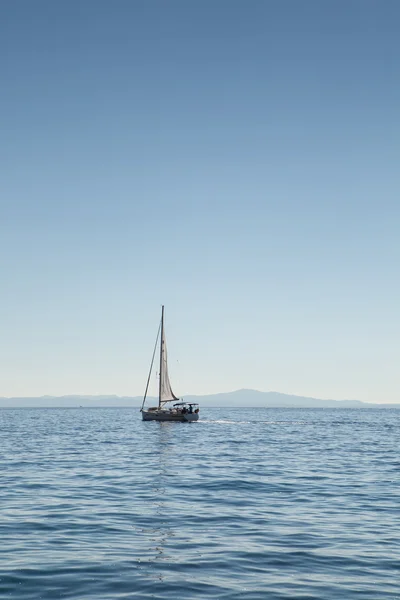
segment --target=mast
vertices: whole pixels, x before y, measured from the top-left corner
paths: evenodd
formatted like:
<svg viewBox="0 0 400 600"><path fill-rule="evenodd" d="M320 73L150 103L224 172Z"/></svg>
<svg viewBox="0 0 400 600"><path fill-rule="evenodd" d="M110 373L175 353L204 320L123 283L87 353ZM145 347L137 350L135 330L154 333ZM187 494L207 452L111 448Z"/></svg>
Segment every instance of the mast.
<svg viewBox="0 0 400 600"><path fill-rule="evenodd" d="M160 360L159 381L159 407L160 409L162 405L161 402L161 393L162 379L163 357L164 330L164 305L162 305L161 327L160 349Z"/></svg>

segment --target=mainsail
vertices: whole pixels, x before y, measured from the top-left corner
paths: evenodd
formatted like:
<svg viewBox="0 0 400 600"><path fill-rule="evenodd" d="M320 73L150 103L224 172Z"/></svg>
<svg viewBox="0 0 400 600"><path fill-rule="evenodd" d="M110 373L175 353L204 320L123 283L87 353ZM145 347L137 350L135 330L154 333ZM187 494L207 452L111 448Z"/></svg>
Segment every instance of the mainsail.
<svg viewBox="0 0 400 600"><path fill-rule="evenodd" d="M160 368L160 377L159 396L159 400L160 404L173 400L179 400L174 394L172 390L170 382L168 373L167 354L167 350L165 336L165 331L162 325L161 345Z"/></svg>

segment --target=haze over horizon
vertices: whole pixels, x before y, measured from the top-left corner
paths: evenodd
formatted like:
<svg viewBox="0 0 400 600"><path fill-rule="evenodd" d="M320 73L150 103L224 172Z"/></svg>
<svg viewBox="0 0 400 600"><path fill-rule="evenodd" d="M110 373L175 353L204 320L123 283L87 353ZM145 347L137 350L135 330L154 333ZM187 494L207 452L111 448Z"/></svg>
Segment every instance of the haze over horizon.
<svg viewBox="0 0 400 600"><path fill-rule="evenodd" d="M185 395L180 395L180 398L186 401L192 400L197 402L206 403L206 407L210 405L210 401L214 400L222 399L224 406L232 405L229 401L239 399L239 403L235 402L234 406L250 406L253 401L254 406L259 406L263 405L263 398L273 397L277 404L303 400L311 400L322 406L325 404L358 403L366 405L370 404L374 406L379 405L386 406L391 405L396 406L400 406L399 400L388 402L382 398L380 402L375 403L371 401L363 401L353 398L340 399L330 398L317 398L313 396L307 396L296 394L287 394L273 390L258 390L247 388L214 393L204 394L189 393ZM120 406L114 402L105 403L102 401L118 399L123 401L122 406L126 406L128 401L136 401L141 405L143 398L143 394L135 395L101 394L92 395L90 394L72 394L58 395L48 394L37 396L28 396L10 397L0 396L0 406L11 406L7 401L21 401L19 400L39 401L42 399L55 401L54 407L60 405L58 401L65 399L74 399L78 402L89 400L94 407L98 405L92 403L101 400L101 402L98 406ZM147 395L147 404L150 399L157 401L157 393L153 389L153 394ZM17 402L15 406L23 406L23 403ZM31 402L29 404L33 406L40 406L40 404L35 404Z"/></svg>
<svg viewBox="0 0 400 600"><path fill-rule="evenodd" d="M287 394L271 391L266 392L248 389L242 389L222 393L203 395L189 394L180 399L189 402L197 402L201 408L288 408L292 407L305 408L391 408L400 409L400 403L378 403L364 402L354 399L322 399ZM72 395L56 396L48 395L33 397L18 397L10 398L0 397L0 408L111 408L126 407L135 408L142 407L143 396L95 395ZM157 396L146 396L146 406L157 404L158 400Z"/></svg>
<svg viewBox="0 0 400 600"><path fill-rule="evenodd" d="M399 3L351 0L320 1L205 0L201 2L104 0L16 2L5 0L0 4L0 45L2 60L0 240L2 281L0 396L97 395L139 396L143 394L162 304L166 305L166 326L172 386L178 395L216 393L239 388L272 389L301 396L397 403L400 387L399 202L398 158L400 154Z"/></svg>

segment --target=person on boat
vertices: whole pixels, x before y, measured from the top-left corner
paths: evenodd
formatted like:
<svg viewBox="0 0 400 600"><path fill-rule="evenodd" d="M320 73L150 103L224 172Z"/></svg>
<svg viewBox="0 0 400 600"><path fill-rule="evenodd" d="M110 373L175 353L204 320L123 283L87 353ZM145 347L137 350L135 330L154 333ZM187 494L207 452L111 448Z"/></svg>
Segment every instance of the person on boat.
<svg viewBox="0 0 400 600"><path fill-rule="evenodd" d="M189 414L192 414L193 412L193 406L191 405L189 405Z"/></svg>
<svg viewBox="0 0 400 600"><path fill-rule="evenodd" d="M182 410L182 414L186 414L187 410L186 407L183 407Z"/></svg>

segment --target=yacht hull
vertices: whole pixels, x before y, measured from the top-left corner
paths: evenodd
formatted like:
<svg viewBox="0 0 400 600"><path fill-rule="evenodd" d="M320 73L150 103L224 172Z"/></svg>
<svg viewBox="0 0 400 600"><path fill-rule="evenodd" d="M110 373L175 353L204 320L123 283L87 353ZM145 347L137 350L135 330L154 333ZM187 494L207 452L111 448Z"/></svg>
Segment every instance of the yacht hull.
<svg viewBox="0 0 400 600"><path fill-rule="evenodd" d="M187 413L183 414L177 411L163 410L142 410L142 417L143 421L158 421L181 422L191 422L196 421L200 418L198 413Z"/></svg>

